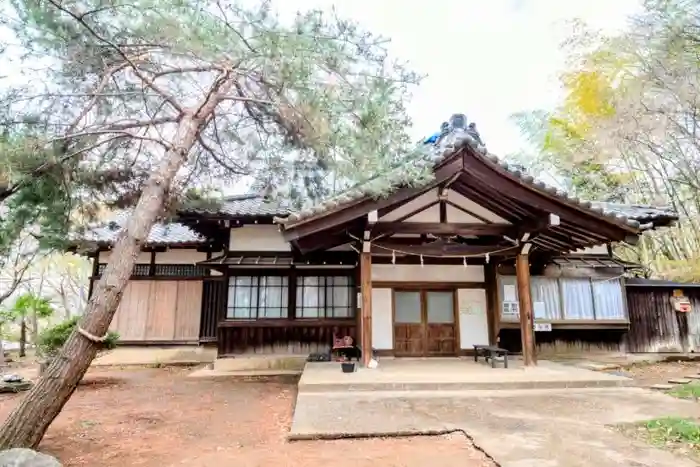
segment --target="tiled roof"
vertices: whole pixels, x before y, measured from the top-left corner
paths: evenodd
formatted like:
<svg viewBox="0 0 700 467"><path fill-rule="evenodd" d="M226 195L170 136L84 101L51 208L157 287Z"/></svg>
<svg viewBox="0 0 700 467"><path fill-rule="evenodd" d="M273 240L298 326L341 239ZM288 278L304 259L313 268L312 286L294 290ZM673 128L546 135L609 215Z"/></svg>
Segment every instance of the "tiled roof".
<svg viewBox="0 0 700 467"><path fill-rule="evenodd" d="M662 287L685 288L700 288L700 283L688 283L678 282L666 280L661 280L649 279L637 277L633 277L625 279L625 285L628 287Z"/></svg>
<svg viewBox="0 0 700 467"><path fill-rule="evenodd" d="M637 221L641 223L650 222L661 219L677 220L678 216L671 208L665 207L655 207L647 205L629 204L606 202L592 202L592 205L600 208L607 213L616 213Z"/></svg>
<svg viewBox="0 0 700 467"><path fill-rule="evenodd" d="M191 210L194 212L204 214L209 214L231 216L286 216L290 212L284 200L278 200L272 201L259 194L245 194L225 197L216 208L202 209Z"/></svg>
<svg viewBox="0 0 700 467"><path fill-rule="evenodd" d="M670 210L641 206L632 206L610 203L593 202L582 200L554 187L549 186L523 171L521 166L508 163L489 153L477 134L469 129L456 128L445 133L434 143L430 140L423 145L420 158L400 165L341 194L312 207L290 214L285 218L277 218L275 222L291 225L308 218L377 193L379 187L391 186L395 188L408 183L404 176L406 164L427 163L434 165L451 156L464 147L469 147L537 190L542 191L597 214L602 214L617 223L641 229L653 227L641 224L652 221L659 216L671 219L677 219L677 215Z"/></svg>
<svg viewBox="0 0 700 467"><path fill-rule="evenodd" d="M206 239L185 225L178 223L160 223L153 226L148 238L147 243L153 245L168 245L187 244L206 243ZM91 229L84 235L83 240L103 244L112 244L120 233L127 218L128 213L122 213L113 220L104 225Z"/></svg>

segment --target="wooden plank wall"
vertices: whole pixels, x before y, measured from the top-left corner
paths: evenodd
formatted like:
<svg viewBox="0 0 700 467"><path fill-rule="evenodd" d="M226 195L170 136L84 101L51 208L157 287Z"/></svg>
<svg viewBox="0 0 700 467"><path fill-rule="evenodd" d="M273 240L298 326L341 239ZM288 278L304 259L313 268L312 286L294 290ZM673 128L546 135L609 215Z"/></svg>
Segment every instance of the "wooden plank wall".
<svg viewBox="0 0 700 467"><path fill-rule="evenodd" d="M211 342L217 342L218 332L218 324L220 320L224 319L228 289L227 282L222 278L205 278L203 286L203 295L201 315L201 323L199 337L200 343Z"/></svg>
<svg viewBox="0 0 700 467"><path fill-rule="evenodd" d="M120 341L128 342L149 341L178 342L196 342L199 337L199 331L202 290L202 281L152 281L140 280L129 282L123 296L121 303L109 329L120 333Z"/></svg>
<svg viewBox="0 0 700 467"><path fill-rule="evenodd" d="M635 286L626 288L628 311L630 319L630 329L626 339L627 350L631 352L683 352L700 350L700 288L689 288L683 289L684 294L690 299L692 308L691 313L679 313L673 310L671 299L674 287L641 287Z"/></svg>

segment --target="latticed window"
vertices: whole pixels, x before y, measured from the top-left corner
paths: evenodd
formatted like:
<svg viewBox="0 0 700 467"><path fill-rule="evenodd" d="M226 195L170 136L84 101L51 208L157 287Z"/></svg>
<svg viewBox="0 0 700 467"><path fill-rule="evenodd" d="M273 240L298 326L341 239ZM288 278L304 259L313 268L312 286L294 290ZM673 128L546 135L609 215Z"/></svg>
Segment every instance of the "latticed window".
<svg viewBox="0 0 700 467"><path fill-rule="evenodd" d="M172 276L187 277L202 276L205 272L205 268L204 268L190 264L156 264L154 276Z"/></svg>
<svg viewBox="0 0 700 467"><path fill-rule="evenodd" d="M229 279L229 291L226 318L231 319L251 319L284 318L288 317L289 278L282 276L234 276Z"/></svg>
<svg viewBox="0 0 700 467"><path fill-rule="evenodd" d="M206 272L206 269L202 267L189 264L156 264L154 268L154 276L165 277L163 276L182 277L195 277L204 276ZM143 263L134 265L132 276L151 276L151 264ZM101 263L98 267L98 275L103 274L106 267L106 263Z"/></svg>
<svg viewBox="0 0 700 467"><path fill-rule="evenodd" d="M296 303L296 318L350 318L354 316L355 312L354 299L355 289L351 276L304 276L297 279Z"/></svg>
<svg viewBox="0 0 700 467"><path fill-rule="evenodd" d="M133 276L148 276L150 271L150 264L135 264L132 273ZM102 275L107 265L106 263L100 263L98 266L98 275Z"/></svg>

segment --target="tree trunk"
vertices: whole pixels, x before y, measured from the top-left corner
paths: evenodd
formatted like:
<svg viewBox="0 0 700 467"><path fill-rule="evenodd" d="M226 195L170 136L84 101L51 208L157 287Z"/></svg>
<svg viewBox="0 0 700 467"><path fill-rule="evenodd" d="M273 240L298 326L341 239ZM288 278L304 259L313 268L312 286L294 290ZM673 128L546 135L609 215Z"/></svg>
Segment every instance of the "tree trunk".
<svg viewBox="0 0 700 467"><path fill-rule="evenodd" d="M211 98L205 114L203 105L201 115L194 116L187 114L180 119L172 145L146 182L138 202L114 246L110 261L96 287L79 324L86 332L98 337L106 334L133 269L137 257L163 207L174 177L185 161L206 119L202 114L209 116L218 102L212 104ZM77 327L67 340L60 352L36 384L13 411L0 429L0 450L20 447L36 449L50 425L65 405L88 369L101 346L79 333Z"/></svg>
<svg viewBox="0 0 700 467"><path fill-rule="evenodd" d="M26 356L26 321L25 316L22 315L20 325L20 340L19 357L21 358Z"/></svg>
<svg viewBox="0 0 700 467"><path fill-rule="evenodd" d="M38 317L36 308L32 307L31 326L31 343L35 345L37 344L38 338Z"/></svg>

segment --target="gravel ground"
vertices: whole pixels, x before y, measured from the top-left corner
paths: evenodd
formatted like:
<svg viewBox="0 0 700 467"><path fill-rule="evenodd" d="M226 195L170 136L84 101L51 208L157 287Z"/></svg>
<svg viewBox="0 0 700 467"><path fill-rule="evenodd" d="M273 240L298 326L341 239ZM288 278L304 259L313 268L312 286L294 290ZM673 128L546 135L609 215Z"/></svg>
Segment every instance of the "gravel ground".
<svg viewBox="0 0 700 467"><path fill-rule="evenodd" d="M241 382L230 380L205 380L186 378L187 369L143 369L129 370L91 371L45 436L39 449L59 458L65 466L158 466L185 465L196 467L228 465L247 466L363 467L390 466L491 467L495 465L466 438L459 434L431 437L299 442L289 443L285 439L291 420L296 389L295 385L278 382ZM1 395L0 400L0 415L4 417L18 402L23 395Z"/></svg>

